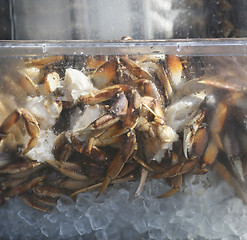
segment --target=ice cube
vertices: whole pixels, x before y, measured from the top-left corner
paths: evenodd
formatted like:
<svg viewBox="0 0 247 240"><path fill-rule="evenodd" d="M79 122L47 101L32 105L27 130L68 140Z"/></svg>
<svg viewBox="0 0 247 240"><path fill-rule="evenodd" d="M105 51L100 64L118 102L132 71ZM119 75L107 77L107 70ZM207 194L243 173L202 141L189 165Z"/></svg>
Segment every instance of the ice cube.
<svg viewBox="0 0 247 240"><path fill-rule="evenodd" d="M63 239L64 238L70 238L74 236L78 235L77 231L74 226L72 222L66 219L63 220L65 221L61 221L60 224L60 232L59 232Z"/></svg>
<svg viewBox="0 0 247 240"><path fill-rule="evenodd" d="M21 210L18 212L18 216L28 224L28 225L33 226L37 220L38 219L36 214L32 213L34 214L30 214L30 212L26 210Z"/></svg>
<svg viewBox="0 0 247 240"><path fill-rule="evenodd" d="M103 230L105 234L106 238L106 239L113 240L119 240L120 238L120 234L118 229L114 226L111 226Z"/></svg>
<svg viewBox="0 0 247 240"><path fill-rule="evenodd" d="M81 235L89 234L92 230L92 228L90 222L88 218L84 216L82 216L80 217L74 221L74 225L78 233Z"/></svg>
<svg viewBox="0 0 247 240"><path fill-rule="evenodd" d="M72 207L74 203L72 199L70 197L66 196L61 196L57 202L57 209L62 212L68 211L67 210L71 207Z"/></svg>
<svg viewBox="0 0 247 240"><path fill-rule="evenodd" d="M44 217L48 219L51 223L52 225L52 223L56 223L58 219L58 216L62 214L60 212L57 208L53 208L51 212L50 213L45 215Z"/></svg>
<svg viewBox="0 0 247 240"><path fill-rule="evenodd" d="M111 222L114 216L113 212L111 211L110 210L109 206L107 206L103 204L97 203L99 204L94 204L90 207L89 208L85 214L89 219L92 227L92 229L96 230L103 229L107 228Z"/></svg>
<svg viewBox="0 0 247 240"><path fill-rule="evenodd" d="M163 235L162 231L158 229L151 229L151 231L150 229L148 233L149 235L150 240L151 239L155 239L155 240L164 238L162 237Z"/></svg>

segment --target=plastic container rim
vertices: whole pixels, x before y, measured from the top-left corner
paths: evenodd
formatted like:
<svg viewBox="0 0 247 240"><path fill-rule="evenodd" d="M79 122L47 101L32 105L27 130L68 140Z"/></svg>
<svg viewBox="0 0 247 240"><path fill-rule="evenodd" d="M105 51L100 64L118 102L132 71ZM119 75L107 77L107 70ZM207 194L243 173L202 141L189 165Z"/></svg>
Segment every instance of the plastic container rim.
<svg viewBox="0 0 247 240"><path fill-rule="evenodd" d="M242 56L247 55L247 38L240 38L236 39L196 39L162 40L142 40L120 41L101 41L79 40L48 40L44 41L36 40L10 40L6 41L4 40L0 41L0 57L41 57L51 55L83 55L81 54L90 55L132 55L139 54L137 55L152 54L175 54L178 56Z"/></svg>

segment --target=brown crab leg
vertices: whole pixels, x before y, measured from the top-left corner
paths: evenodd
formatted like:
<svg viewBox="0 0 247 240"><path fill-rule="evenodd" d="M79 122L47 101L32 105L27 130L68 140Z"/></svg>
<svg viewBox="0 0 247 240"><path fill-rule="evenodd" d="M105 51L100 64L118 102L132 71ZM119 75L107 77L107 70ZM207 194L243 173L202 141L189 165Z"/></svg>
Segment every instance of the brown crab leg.
<svg viewBox="0 0 247 240"><path fill-rule="evenodd" d="M50 164L52 166L60 171L64 175L76 180L80 180L83 181L88 180L88 177L82 173L82 166L78 165L80 164L74 163L61 161L51 160L47 160L46 162Z"/></svg>
<svg viewBox="0 0 247 240"><path fill-rule="evenodd" d="M139 185L135 193L136 198L137 197L140 196L141 193L143 189L147 179L148 175L148 170L146 168L142 168L141 172L141 176L140 180Z"/></svg>
<svg viewBox="0 0 247 240"><path fill-rule="evenodd" d="M158 173L153 175L152 177L153 179L166 178L170 178L175 177L181 175L190 171L194 168L197 163L197 161L195 160L187 160L181 163L178 163L171 167L167 170L164 172Z"/></svg>
<svg viewBox="0 0 247 240"><path fill-rule="evenodd" d="M223 138L223 145L227 156L234 171L234 172L240 181L243 182L245 181L244 178L242 162L242 155L241 153L239 140L237 134L237 130L234 124L228 123L226 129L227 127L227 130Z"/></svg>
<svg viewBox="0 0 247 240"><path fill-rule="evenodd" d="M151 80L143 79L137 79L139 80L135 80L135 84L141 89L144 94L144 96L149 96L160 100L161 97L159 91L157 89L156 85Z"/></svg>
<svg viewBox="0 0 247 240"><path fill-rule="evenodd" d="M222 81L216 81L215 77L206 77L208 78L203 77L203 79L198 81L198 83L204 84L208 86L211 86L225 90L233 91L238 92L243 92L247 90L247 89L242 86L238 84L230 83L226 83L222 78Z"/></svg>
<svg viewBox="0 0 247 240"><path fill-rule="evenodd" d="M124 177L134 171L139 167L138 163L134 162L132 163L131 163L127 165L125 165L119 174L118 173L117 179L120 179Z"/></svg>
<svg viewBox="0 0 247 240"><path fill-rule="evenodd" d="M15 187L9 190L5 195L6 198L14 197L14 196L23 194L24 193L29 189L30 189L45 179L45 176L40 176L42 177L37 177L29 181L30 182L22 183L22 184Z"/></svg>
<svg viewBox="0 0 247 240"><path fill-rule="evenodd" d="M202 167L206 167L207 165L211 165L215 160L218 153L218 148L216 143L212 140L211 140L208 145L203 157L202 163Z"/></svg>
<svg viewBox="0 0 247 240"><path fill-rule="evenodd" d="M83 102L85 104L93 105L112 99L117 93L122 91L124 92L129 90L131 88L127 85L121 84L117 84L119 85L114 85L103 89L98 91L94 94L91 94L93 93L83 96L82 95L79 99L79 102Z"/></svg>
<svg viewBox="0 0 247 240"><path fill-rule="evenodd" d="M183 181L182 175L180 175L175 177L174 177L170 179L171 181L172 188L163 194L157 197L158 198L164 198L169 197L173 195L177 192L179 191Z"/></svg>
<svg viewBox="0 0 247 240"><path fill-rule="evenodd" d="M118 63L116 59L114 58L109 61L106 62L97 69L94 74L92 78L93 84L94 82L95 87L100 89L109 84L113 81L115 80L117 71Z"/></svg>
<svg viewBox="0 0 247 240"><path fill-rule="evenodd" d="M163 86L164 88L166 100L170 101L170 100L174 93L171 85L171 81L169 80L168 76L163 67L161 62L157 62L157 75L159 80Z"/></svg>
<svg viewBox="0 0 247 240"><path fill-rule="evenodd" d="M86 187L75 192L70 195L72 197L73 197L81 193L82 193L93 190L97 189L103 185L103 182L102 182L95 184L88 187ZM120 183L127 182L133 180L135 178L134 175L130 174L132 175L127 176L123 178L117 179L112 180L111 183L111 184Z"/></svg>
<svg viewBox="0 0 247 240"><path fill-rule="evenodd" d="M130 72L132 74L136 77L138 78L142 78L150 80L152 80L153 77L147 72L140 67L133 61L131 60L127 57L120 57L120 61Z"/></svg>
<svg viewBox="0 0 247 240"><path fill-rule="evenodd" d="M233 187L238 197L242 200L244 204L247 204L247 199L241 187L237 181L229 172L223 164L218 161L217 160L214 164L213 168L228 184Z"/></svg>
<svg viewBox="0 0 247 240"><path fill-rule="evenodd" d="M36 185L33 189L33 192L37 195L39 196L43 196L55 198L59 197L64 194L66 194L66 191L64 191L60 188L55 186L53 186L42 184L38 184L40 185Z"/></svg>
<svg viewBox="0 0 247 240"><path fill-rule="evenodd" d="M136 148L136 137L134 132L128 132L127 134L127 138L123 144L123 146L122 147L114 158L107 170L107 175L104 180L103 183L103 184L98 194L98 196L102 194L103 192L107 187L111 181L112 179L116 178L121 171L124 166L125 163L130 159L134 152Z"/></svg>
<svg viewBox="0 0 247 240"><path fill-rule="evenodd" d="M34 200L35 200L39 203L50 206L56 206L57 204L57 202L58 198L51 197L47 196L39 196L35 195L33 196Z"/></svg>
<svg viewBox="0 0 247 240"><path fill-rule="evenodd" d="M219 134L224 124L226 118L227 112L227 107L226 103L222 102L218 104L215 110L215 114L213 116L212 120L210 124L211 128L210 129L212 136L219 149L224 150L223 145L221 140Z"/></svg>
<svg viewBox="0 0 247 240"><path fill-rule="evenodd" d="M40 163L35 161L29 160L31 161L26 160L24 161L14 162L7 165L7 166L0 168L0 173L4 173L13 174L20 173L26 171L30 169L32 169L42 164Z"/></svg>
<svg viewBox="0 0 247 240"><path fill-rule="evenodd" d="M181 62L179 58L175 55L168 55L168 65L170 72L170 73L172 84L175 88L175 89L182 88L181 83L182 77L181 79L183 67Z"/></svg>
<svg viewBox="0 0 247 240"><path fill-rule="evenodd" d="M148 170L152 172L155 172L155 170L141 159L141 158L136 155L132 157L141 165Z"/></svg>
<svg viewBox="0 0 247 240"><path fill-rule="evenodd" d="M29 194L25 194L21 196L20 195L21 200L27 205L30 207L43 212L48 213L52 210L51 209L42 205L37 202L37 200L33 198L34 197Z"/></svg>

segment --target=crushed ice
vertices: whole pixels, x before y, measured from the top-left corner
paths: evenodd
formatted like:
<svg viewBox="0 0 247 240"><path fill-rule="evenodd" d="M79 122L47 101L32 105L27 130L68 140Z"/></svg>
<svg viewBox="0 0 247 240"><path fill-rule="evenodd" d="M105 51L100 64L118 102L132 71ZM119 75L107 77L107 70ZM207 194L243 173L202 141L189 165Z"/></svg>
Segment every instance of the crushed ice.
<svg viewBox="0 0 247 240"><path fill-rule="evenodd" d="M75 203L66 195L60 199L57 206L50 213L45 214L30 208L23 203L18 199L11 199L0 208L0 239L108 239L114 240L123 239L221 239L229 240L234 239L247 239L247 207L242 204L242 201L234 196L234 191L224 182L219 179L215 173L210 172L209 174L202 176L188 176L185 181L185 185L182 190L170 198L164 199L158 199L154 197L168 190L169 186L162 180L155 180L147 182L143 191L139 197L135 197L135 192L138 186L138 182L132 182L113 186L106 190L104 194L96 199L97 192L90 192L79 195Z"/></svg>

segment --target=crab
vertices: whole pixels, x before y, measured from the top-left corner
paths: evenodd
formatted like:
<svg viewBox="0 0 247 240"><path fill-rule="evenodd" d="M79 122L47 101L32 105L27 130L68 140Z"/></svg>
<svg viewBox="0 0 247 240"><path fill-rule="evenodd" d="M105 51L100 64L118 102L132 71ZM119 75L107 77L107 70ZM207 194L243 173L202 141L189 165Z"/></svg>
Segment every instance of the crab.
<svg viewBox="0 0 247 240"><path fill-rule="evenodd" d="M231 72L222 76L216 72L217 80L201 70L192 73L186 62L191 59L181 59L174 55L160 55L143 56L91 56L69 57L57 56L46 58L25 60L25 71L18 74L19 80L4 79L4 86L14 86L18 94L14 97L14 91L10 93L12 97L7 101L5 95L0 98L1 121L0 130L0 199L1 203L16 195L20 196L25 203L47 213L63 193L74 198L80 193L99 188L98 196L102 194L110 184L134 180L140 175L136 196L140 195L148 177L165 179L172 187L169 191L159 196L161 198L168 197L179 191L185 174L204 174L212 167L233 187L240 198L246 202L242 187L247 170L244 158L247 154L243 145L247 135L239 130L246 130L246 86L227 79L232 77ZM197 77L191 80L191 76Z"/></svg>
<svg viewBox="0 0 247 240"><path fill-rule="evenodd" d="M240 131L240 127L244 125L243 118L238 117L243 116L246 111L245 102L246 100L244 87L237 84L224 81L217 81L211 77L204 76L196 80L201 89L202 83L206 88L206 94L204 100L199 102L200 104L191 116L184 126L180 128L183 133L182 145L183 147L183 155L180 154L180 160L168 169L159 169L160 172L153 175L153 178L169 178L173 181L174 177L176 181L172 189L167 193L163 194L164 198L172 193L176 192L182 182L178 178L186 173L205 174L210 167L215 170L227 183L235 189L236 193L243 201L246 205L247 201L242 185L244 181L245 170L244 169L243 148L241 145L241 140L236 133ZM181 120L179 123L184 124ZM171 105L171 109L174 107Z"/></svg>
<svg viewBox="0 0 247 240"><path fill-rule="evenodd" d="M81 97L80 97L77 102L92 105L106 103L105 107L106 112L99 117L85 128L79 129L71 134L82 141L87 141L89 155L93 146L109 146L121 144L121 148L114 158L109 167L102 186L99 192L101 194L112 180L116 178L123 168L125 164L133 158L138 150L138 146L136 136L136 131L140 132L144 134L145 142L152 138L156 153L172 147L172 143L178 140L178 136L174 130L165 123L165 118L164 111L160 102L160 94L152 80L153 76L141 68L131 60L126 57L120 57L120 62L126 67L133 77L132 84L118 84L110 86ZM153 150L149 149L146 155L154 155ZM108 108L107 104L110 100L110 105Z"/></svg>

